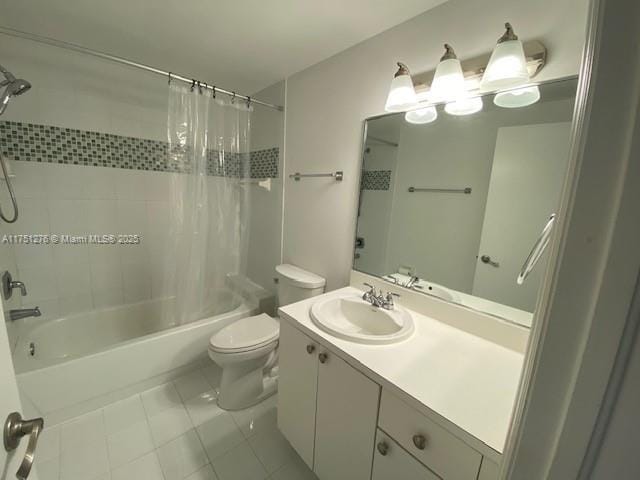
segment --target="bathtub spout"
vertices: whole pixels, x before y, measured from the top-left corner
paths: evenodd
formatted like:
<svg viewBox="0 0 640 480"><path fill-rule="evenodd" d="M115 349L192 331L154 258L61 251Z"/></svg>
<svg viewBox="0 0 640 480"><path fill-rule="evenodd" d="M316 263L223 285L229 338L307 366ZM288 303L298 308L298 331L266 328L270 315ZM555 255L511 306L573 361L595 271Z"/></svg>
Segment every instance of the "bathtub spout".
<svg viewBox="0 0 640 480"><path fill-rule="evenodd" d="M37 317L41 316L41 311L40 313L39 306L31 309L27 308L28 309L15 309L9 311L9 317L11 321L15 321L21 319L31 317Z"/></svg>

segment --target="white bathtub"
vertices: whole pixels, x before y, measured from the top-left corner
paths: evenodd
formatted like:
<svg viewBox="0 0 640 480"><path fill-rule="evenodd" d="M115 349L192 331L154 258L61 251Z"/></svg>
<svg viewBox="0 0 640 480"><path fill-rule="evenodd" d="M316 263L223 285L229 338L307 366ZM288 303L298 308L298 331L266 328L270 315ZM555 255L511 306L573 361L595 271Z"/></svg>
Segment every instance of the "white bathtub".
<svg viewBox="0 0 640 480"><path fill-rule="evenodd" d="M53 424L81 411L88 411L135 392L171 378L172 372L177 375L187 367L205 360L209 336L237 319L257 313L259 303L244 298L227 289L218 293L214 308L206 318L183 325L177 325L162 315L162 306L168 300L155 300L68 316L23 329L18 336L13 357L23 401L40 414L50 416ZM30 355L30 346L33 342L35 354Z"/></svg>

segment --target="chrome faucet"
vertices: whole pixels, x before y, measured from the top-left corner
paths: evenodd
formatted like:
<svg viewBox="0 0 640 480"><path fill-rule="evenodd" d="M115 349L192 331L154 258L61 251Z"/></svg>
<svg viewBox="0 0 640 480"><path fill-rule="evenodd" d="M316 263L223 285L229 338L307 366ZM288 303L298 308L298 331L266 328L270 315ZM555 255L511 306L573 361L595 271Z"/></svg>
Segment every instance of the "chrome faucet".
<svg viewBox="0 0 640 480"><path fill-rule="evenodd" d="M418 276L411 276L410 279L403 285L407 288L411 288L417 283L421 280L420 279Z"/></svg>
<svg viewBox="0 0 640 480"><path fill-rule="evenodd" d="M37 306L35 308L17 309L9 310L9 317L11 321L14 321L30 317L37 317L41 316L41 312Z"/></svg>
<svg viewBox="0 0 640 480"><path fill-rule="evenodd" d="M395 293L389 292L385 295L383 293L381 289L377 295L375 289L371 284L364 283L365 286L369 287L370 290L365 292L362 297L363 300L370 303L373 306L377 308L382 308L388 310L393 310L395 306L394 301L394 296L399 297L400 295Z"/></svg>

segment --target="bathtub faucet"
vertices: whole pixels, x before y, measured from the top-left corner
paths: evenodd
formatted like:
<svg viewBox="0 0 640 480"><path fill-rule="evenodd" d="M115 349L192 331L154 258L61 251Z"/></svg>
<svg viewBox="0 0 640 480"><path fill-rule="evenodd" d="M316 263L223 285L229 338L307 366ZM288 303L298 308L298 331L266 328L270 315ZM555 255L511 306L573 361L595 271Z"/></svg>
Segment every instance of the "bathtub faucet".
<svg viewBox="0 0 640 480"><path fill-rule="evenodd" d="M21 319L31 317L37 317L42 316L38 306L34 308L20 309L9 310L9 316L11 321L15 321Z"/></svg>

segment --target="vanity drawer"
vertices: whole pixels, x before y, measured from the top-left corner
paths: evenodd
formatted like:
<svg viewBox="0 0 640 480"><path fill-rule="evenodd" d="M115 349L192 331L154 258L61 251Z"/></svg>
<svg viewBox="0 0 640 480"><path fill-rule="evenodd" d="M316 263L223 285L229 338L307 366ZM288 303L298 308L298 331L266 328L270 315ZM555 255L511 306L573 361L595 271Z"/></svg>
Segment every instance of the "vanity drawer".
<svg viewBox="0 0 640 480"><path fill-rule="evenodd" d="M379 429L376 436L376 450L374 453L374 458L372 480L441 480L440 478L410 455L389 436Z"/></svg>
<svg viewBox="0 0 640 480"><path fill-rule="evenodd" d="M379 418L379 426L397 442L420 461L445 480L476 480L480 467L482 456L477 452L445 429L420 413L384 389L382 394Z"/></svg>

